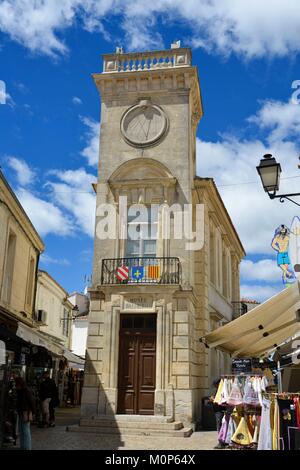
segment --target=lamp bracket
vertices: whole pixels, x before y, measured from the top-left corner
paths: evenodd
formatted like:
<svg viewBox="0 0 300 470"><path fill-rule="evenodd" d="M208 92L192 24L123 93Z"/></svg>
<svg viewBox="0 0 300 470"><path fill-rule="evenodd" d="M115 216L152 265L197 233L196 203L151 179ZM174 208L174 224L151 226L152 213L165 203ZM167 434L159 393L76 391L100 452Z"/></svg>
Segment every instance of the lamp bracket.
<svg viewBox="0 0 300 470"><path fill-rule="evenodd" d="M291 202L300 207L300 204L292 199L291 198L291 197L295 197L300 196L300 193L296 193L288 194L277 195L276 193L269 194L269 196L272 199L279 198L280 202L283 203L285 202L285 199Z"/></svg>

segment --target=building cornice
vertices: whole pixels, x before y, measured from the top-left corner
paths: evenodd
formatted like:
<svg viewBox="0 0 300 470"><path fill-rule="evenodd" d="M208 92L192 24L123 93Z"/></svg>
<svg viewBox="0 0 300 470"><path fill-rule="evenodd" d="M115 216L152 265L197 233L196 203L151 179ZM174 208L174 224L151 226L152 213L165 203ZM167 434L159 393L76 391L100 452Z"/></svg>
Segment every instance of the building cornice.
<svg viewBox="0 0 300 470"><path fill-rule="evenodd" d="M199 84L197 66L186 66L175 68L146 70L133 72L105 73L96 73L92 74L94 81L103 101L116 98L120 101L124 100L124 104L126 104L130 95L132 100L142 96L147 96L147 91L151 96L160 95L166 96L166 92L169 93L190 95L192 104L192 123L195 127L203 115L203 110L201 94Z"/></svg>
<svg viewBox="0 0 300 470"><path fill-rule="evenodd" d="M194 180L196 190L200 189L208 192L209 196L209 200L213 207L213 211L214 215L213 219L219 221L225 230L225 235L223 232L223 236L227 235L228 240L230 240L235 246L239 254L239 258L242 259L246 254L243 246L227 210L216 186L212 178L203 178L196 176Z"/></svg>
<svg viewBox="0 0 300 470"><path fill-rule="evenodd" d="M74 306L68 299L69 295L67 291L46 271L42 270L38 270L38 282L46 288L49 289L53 288L52 289L54 293L56 293L63 294L59 296L62 297L62 301L63 305L67 306L72 309ZM48 283L49 285L46 284Z"/></svg>
<svg viewBox="0 0 300 470"><path fill-rule="evenodd" d="M19 224L24 232L36 249L40 252L44 251L45 246L43 242L18 199L7 181L0 169L0 203L4 204Z"/></svg>

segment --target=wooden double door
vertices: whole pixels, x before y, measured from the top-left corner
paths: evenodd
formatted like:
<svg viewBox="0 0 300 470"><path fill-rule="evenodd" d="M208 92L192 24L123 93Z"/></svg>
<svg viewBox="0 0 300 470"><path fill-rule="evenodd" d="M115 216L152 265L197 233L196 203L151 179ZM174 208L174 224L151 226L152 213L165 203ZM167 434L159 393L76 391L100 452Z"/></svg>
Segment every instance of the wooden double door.
<svg viewBox="0 0 300 470"><path fill-rule="evenodd" d="M145 315L138 314L134 315L121 315L120 328L119 359L118 390L118 413L125 414L154 414L154 402L156 367L156 315Z"/></svg>

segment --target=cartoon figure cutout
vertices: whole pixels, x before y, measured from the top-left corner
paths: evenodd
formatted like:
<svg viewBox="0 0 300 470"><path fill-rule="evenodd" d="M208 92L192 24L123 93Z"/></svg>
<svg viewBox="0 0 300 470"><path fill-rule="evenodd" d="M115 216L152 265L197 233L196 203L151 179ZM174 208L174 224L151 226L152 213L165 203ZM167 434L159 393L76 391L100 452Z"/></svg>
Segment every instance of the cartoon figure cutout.
<svg viewBox="0 0 300 470"><path fill-rule="evenodd" d="M292 266L289 254L289 248L291 232L286 225L280 225L275 231L275 233L271 245L274 250L277 251L277 264L282 271L282 279L285 286L292 284L297 280L294 273L294 266Z"/></svg>
<svg viewBox="0 0 300 470"><path fill-rule="evenodd" d="M292 267L293 265L295 275L298 280L300 280L300 221L299 217L295 216L293 219L291 226L290 232L289 251L289 256L291 261Z"/></svg>

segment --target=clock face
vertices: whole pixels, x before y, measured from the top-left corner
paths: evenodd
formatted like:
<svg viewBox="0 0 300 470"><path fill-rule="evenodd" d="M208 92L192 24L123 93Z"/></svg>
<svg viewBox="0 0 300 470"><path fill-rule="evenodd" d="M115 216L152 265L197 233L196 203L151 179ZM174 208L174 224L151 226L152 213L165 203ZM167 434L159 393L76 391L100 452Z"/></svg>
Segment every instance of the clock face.
<svg viewBox="0 0 300 470"><path fill-rule="evenodd" d="M167 118L164 112L161 108L146 101L141 101L138 105L134 106L125 112L121 120L121 132L126 142L135 147L145 147L155 145L164 135L167 129L168 123Z"/></svg>

